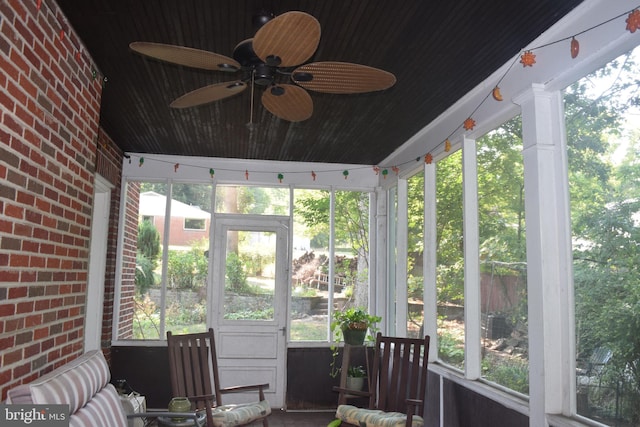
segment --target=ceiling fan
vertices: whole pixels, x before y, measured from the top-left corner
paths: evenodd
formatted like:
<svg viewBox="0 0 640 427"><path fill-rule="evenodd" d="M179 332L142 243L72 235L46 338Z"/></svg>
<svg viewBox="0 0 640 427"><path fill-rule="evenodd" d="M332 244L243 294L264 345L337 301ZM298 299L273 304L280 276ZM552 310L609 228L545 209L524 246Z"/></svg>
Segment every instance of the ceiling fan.
<svg viewBox="0 0 640 427"><path fill-rule="evenodd" d="M312 15L298 11L290 11L269 20L256 33L253 38L241 42L234 48L233 59L220 54L188 47L148 42L134 42L129 45L133 51L163 61L195 68L233 73L241 72L242 76L238 80L213 84L187 93L173 101L170 106L174 108L188 108L224 99L242 92L249 87L260 86L265 88L261 98L263 106L274 115L287 121L296 122L310 118L313 112L313 101L305 89L334 94L352 94L384 90L394 85L397 79L389 72L360 64L341 62L316 62L300 65L309 60L316 50L320 39L320 24ZM275 83L276 73L289 74L293 84Z"/></svg>

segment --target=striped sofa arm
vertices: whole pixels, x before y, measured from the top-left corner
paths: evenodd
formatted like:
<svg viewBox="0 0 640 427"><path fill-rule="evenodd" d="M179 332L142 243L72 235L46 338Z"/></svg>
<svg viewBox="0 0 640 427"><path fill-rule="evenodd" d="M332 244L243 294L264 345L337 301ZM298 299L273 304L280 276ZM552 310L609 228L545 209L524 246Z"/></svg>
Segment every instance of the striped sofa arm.
<svg viewBox="0 0 640 427"><path fill-rule="evenodd" d="M87 424L84 420L90 421L103 420L108 421L108 426L119 427L126 427L126 417L114 387L110 383L110 371L106 361L101 351L97 350L88 352L74 360L35 380L31 383L19 386L9 391L7 403L26 404L68 404L71 426L96 425L100 424Z"/></svg>

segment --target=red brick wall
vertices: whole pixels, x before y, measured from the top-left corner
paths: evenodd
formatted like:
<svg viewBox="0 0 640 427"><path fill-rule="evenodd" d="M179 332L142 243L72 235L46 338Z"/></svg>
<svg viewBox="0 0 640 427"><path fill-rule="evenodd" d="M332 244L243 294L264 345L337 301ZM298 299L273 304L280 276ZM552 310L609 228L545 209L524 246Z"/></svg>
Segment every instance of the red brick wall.
<svg viewBox="0 0 640 427"><path fill-rule="evenodd" d="M122 274L118 317L119 319L118 328L116 336L119 339L129 339L133 338L133 319L135 308L135 302L134 298L136 293L135 282L137 243L140 184L136 182L131 182L127 184L126 196L127 200L125 205L126 209L124 213L124 231L122 263Z"/></svg>
<svg viewBox="0 0 640 427"><path fill-rule="evenodd" d="M116 279L117 246L118 238L118 223L120 204L123 153L108 136L101 129L98 136L96 172L109 181L114 187L111 193L108 234L107 239L107 257L105 267L105 275L102 330L101 339L101 346L106 357L110 361L110 350L112 335L112 328Z"/></svg>
<svg viewBox="0 0 640 427"><path fill-rule="evenodd" d="M64 24L65 20L53 1L43 1L39 10L36 1L4 0L0 2L0 360L0 398L5 399L7 389L28 381L78 356L83 350L84 313L87 282L88 258L100 101L102 90L101 79L74 33Z"/></svg>

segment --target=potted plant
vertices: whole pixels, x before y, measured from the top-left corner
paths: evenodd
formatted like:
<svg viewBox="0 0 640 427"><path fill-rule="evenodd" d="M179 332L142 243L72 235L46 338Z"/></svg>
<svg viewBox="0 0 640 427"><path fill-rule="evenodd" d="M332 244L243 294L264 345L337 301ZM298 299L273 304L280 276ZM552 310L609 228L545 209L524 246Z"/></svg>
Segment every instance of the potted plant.
<svg viewBox="0 0 640 427"><path fill-rule="evenodd" d="M330 329L336 341L344 340L345 344L356 345L362 345L365 339L372 340L372 335L378 330L376 324L381 321L381 317L371 315L364 309L360 307L351 307L341 311L335 311L333 315L334 319L331 323ZM367 337L368 330L372 334Z"/></svg>
<svg viewBox="0 0 640 427"><path fill-rule="evenodd" d="M364 308L358 307L352 307L339 311L333 312L333 320L330 326L330 331L336 342L344 340L345 344L356 345L363 345L365 338L369 341L373 341L373 334L378 331L377 323L381 321L381 317L369 314ZM331 346L333 360L332 358L330 375L335 378L339 371L335 364L338 353L338 348L335 344Z"/></svg>
<svg viewBox="0 0 640 427"><path fill-rule="evenodd" d="M350 366L347 371L346 388L352 390L358 390L358 391L363 389L364 382L366 378L366 372L363 366Z"/></svg>

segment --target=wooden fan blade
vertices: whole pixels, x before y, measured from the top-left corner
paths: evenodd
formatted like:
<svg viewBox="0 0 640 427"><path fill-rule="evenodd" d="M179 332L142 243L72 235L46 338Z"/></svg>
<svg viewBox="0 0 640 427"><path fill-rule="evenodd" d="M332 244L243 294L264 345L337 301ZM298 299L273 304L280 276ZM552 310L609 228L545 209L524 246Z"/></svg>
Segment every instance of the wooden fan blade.
<svg viewBox="0 0 640 427"><path fill-rule="evenodd" d="M141 54L157 59L168 62L200 69L234 72L240 69L240 64L233 59L222 55L207 51L187 47L149 42L134 42L129 45L132 50Z"/></svg>
<svg viewBox="0 0 640 427"><path fill-rule="evenodd" d="M265 108L274 115L287 121L296 122L307 120L313 114L313 102L310 95L303 89L293 85L283 84L267 88L262 95L262 103Z"/></svg>
<svg viewBox="0 0 640 427"><path fill-rule="evenodd" d="M384 90L394 85L396 81L395 77L392 73L368 66L358 64L339 62L317 62L303 65L297 68L293 71L291 78L295 83L307 89L325 93L342 94L361 93Z"/></svg>
<svg viewBox="0 0 640 427"><path fill-rule="evenodd" d="M267 64L282 67L288 67L298 65L308 60L315 52L319 43L321 30L319 22L312 16L306 13L298 11L292 11L283 14L271 20L258 30L253 39L253 47L257 56ZM279 58L279 62L274 64L271 60L272 57Z"/></svg>
<svg viewBox="0 0 640 427"><path fill-rule="evenodd" d="M227 82L219 83L203 87L188 93L174 100L169 106L173 108L183 108L194 107L200 105L217 101L240 93L246 89L247 85L241 81L233 81Z"/></svg>

